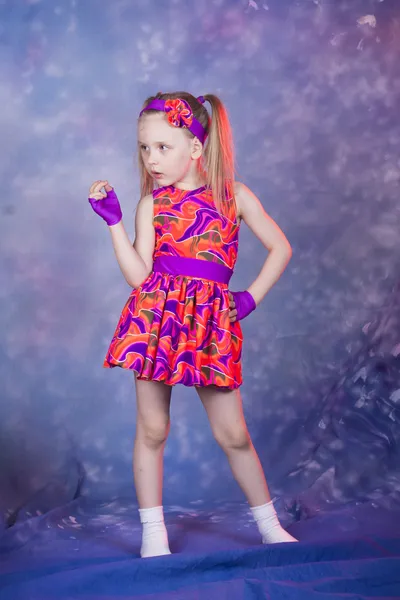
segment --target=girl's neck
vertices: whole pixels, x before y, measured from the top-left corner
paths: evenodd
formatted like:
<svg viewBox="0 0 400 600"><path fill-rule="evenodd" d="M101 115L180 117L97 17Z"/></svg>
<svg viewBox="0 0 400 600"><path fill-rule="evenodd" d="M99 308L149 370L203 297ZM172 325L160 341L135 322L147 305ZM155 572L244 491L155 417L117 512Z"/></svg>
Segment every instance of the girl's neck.
<svg viewBox="0 0 400 600"><path fill-rule="evenodd" d="M178 181L171 185L176 188L185 191L189 191L203 187L206 183L206 174L199 171L195 173L190 177L186 180L182 181Z"/></svg>
<svg viewBox="0 0 400 600"><path fill-rule="evenodd" d="M192 191L203 187L207 184L204 182L200 182L197 184L186 184L186 182L184 187L181 183L172 184L172 187L184 191Z"/></svg>

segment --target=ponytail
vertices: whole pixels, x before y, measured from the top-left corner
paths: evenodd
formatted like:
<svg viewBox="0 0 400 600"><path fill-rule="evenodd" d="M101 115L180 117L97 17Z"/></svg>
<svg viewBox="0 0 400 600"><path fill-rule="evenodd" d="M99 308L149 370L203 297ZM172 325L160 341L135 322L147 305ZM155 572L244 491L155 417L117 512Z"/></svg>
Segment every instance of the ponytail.
<svg viewBox="0 0 400 600"><path fill-rule="evenodd" d="M231 128L227 112L223 104L219 98L212 94L206 94L203 98L210 103L212 110L212 116L208 139L205 150L205 167L207 175L207 182L213 191L213 195L218 209L222 214L224 205L228 199L234 199L234 185L235 177L234 154L234 148Z"/></svg>

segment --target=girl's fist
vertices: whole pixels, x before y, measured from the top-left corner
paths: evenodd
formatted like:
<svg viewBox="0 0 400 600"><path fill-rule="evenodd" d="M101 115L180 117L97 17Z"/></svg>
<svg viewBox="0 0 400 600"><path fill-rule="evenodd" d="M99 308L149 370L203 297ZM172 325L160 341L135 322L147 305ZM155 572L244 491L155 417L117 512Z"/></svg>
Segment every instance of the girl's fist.
<svg viewBox="0 0 400 600"><path fill-rule="evenodd" d="M256 304L254 299L252 295L247 291L231 292L229 290L230 310L229 315L231 323L232 322L238 321L243 319L251 313L256 308Z"/></svg>
<svg viewBox="0 0 400 600"><path fill-rule="evenodd" d="M108 226L113 226L120 222L122 218L122 213L119 201L112 187L107 181L97 180L99 181L94 182L90 188L88 200L94 211L105 220ZM101 191L103 187L105 191Z"/></svg>

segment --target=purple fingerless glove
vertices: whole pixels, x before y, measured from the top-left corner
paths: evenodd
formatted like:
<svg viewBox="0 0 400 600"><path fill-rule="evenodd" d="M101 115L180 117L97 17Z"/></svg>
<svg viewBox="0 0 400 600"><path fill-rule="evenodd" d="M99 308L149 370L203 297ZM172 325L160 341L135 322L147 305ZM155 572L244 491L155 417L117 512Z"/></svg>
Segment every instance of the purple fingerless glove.
<svg viewBox="0 0 400 600"><path fill-rule="evenodd" d="M256 304L254 299L251 294L247 291L240 291L238 292L231 292L235 303L235 307L237 311L237 315L236 320L238 321L243 319L251 313L256 308Z"/></svg>
<svg viewBox="0 0 400 600"><path fill-rule="evenodd" d="M122 213L119 201L115 192L112 188L111 190L107 192L107 196L99 200L94 199L89 197L89 202L95 212L105 220L108 226L115 225L121 221L122 217Z"/></svg>

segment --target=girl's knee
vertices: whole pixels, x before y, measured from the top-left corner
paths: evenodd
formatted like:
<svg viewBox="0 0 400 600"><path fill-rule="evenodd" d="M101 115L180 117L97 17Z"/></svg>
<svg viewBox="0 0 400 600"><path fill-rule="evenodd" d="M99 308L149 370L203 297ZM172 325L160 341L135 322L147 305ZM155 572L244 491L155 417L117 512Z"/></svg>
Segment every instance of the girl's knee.
<svg viewBox="0 0 400 600"><path fill-rule="evenodd" d="M217 442L221 447L224 451L235 450L244 450L248 449L251 445L251 440L248 432L246 427L241 425L236 427L228 429L226 428L222 428L219 430L214 431L214 436Z"/></svg>
<svg viewBox="0 0 400 600"><path fill-rule="evenodd" d="M138 419L137 426L137 437L145 443L145 445L151 448L157 448L163 445L166 441L168 437L170 426L169 421L167 422L161 421L157 423L156 422L146 423L140 422Z"/></svg>

